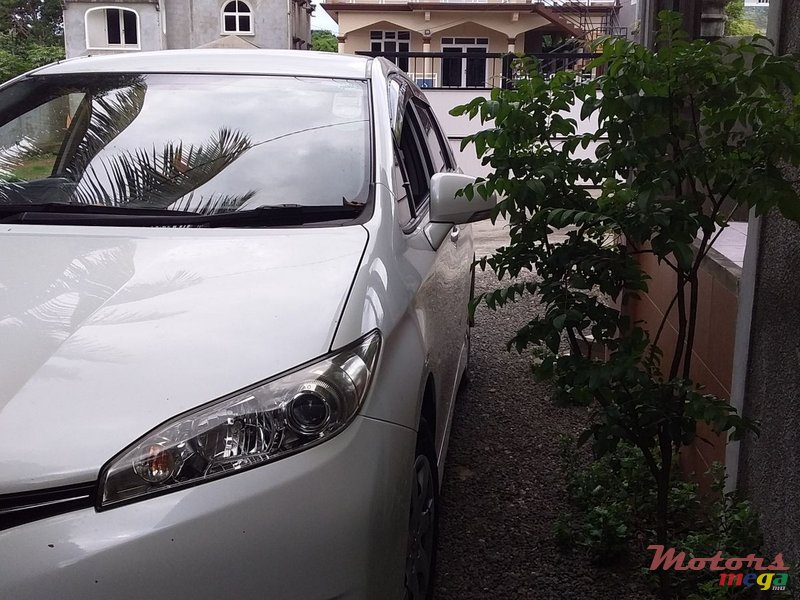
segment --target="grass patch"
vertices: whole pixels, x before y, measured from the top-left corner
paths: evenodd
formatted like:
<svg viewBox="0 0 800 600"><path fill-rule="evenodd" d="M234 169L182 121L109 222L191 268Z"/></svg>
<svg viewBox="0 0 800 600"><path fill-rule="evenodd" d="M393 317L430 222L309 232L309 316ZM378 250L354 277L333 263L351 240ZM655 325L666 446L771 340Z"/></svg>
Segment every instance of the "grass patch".
<svg viewBox="0 0 800 600"><path fill-rule="evenodd" d="M51 176L56 159L56 154L47 153L25 158L16 168L0 175L0 180L8 182L22 182L40 180Z"/></svg>

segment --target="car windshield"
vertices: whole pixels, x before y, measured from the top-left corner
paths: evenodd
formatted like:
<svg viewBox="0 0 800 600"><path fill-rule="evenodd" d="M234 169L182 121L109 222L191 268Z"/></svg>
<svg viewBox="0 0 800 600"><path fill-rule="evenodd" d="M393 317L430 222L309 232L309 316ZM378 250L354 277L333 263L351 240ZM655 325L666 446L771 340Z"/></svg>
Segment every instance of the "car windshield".
<svg viewBox="0 0 800 600"><path fill-rule="evenodd" d="M0 205L60 203L142 209L172 209L207 215L281 205L320 206L363 206L368 199L370 160L370 130L367 87L365 81L324 78L274 76L148 74L73 74L29 77L0 90Z"/></svg>

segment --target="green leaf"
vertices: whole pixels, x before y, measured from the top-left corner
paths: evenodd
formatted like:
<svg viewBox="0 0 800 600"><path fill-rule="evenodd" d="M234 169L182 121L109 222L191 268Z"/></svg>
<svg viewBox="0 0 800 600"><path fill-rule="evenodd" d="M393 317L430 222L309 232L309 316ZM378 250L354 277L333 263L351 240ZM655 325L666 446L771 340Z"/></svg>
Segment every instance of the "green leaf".
<svg viewBox="0 0 800 600"><path fill-rule="evenodd" d="M688 244L675 241L672 244L672 250L677 262L679 268L684 271L689 271L692 267L694 255L692 250Z"/></svg>

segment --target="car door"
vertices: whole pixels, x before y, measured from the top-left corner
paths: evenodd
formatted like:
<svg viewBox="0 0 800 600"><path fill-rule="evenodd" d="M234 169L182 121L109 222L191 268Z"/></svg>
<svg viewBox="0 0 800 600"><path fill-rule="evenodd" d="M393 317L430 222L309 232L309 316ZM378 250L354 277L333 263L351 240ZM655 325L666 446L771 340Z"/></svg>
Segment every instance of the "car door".
<svg viewBox="0 0 800 600"><path fill-rule="evenodd" d="M466 340L472 247L470 226L454 226L447 237L435 248L430 246L431 260L414 300L414 309L424 330L429 356L429 363L434 376L437 400L436 439L438 456L442 460L456 391L466 356ZM414 90L407 86L399 104L399 111L394 129L396 146L396 181L402 182L401 189L395 191L395 196L400 198L398 213L404 233L410 236L423 234L429 224L430 177L437 172L454 170L455 166L450 150L430 107Z"/></svg>

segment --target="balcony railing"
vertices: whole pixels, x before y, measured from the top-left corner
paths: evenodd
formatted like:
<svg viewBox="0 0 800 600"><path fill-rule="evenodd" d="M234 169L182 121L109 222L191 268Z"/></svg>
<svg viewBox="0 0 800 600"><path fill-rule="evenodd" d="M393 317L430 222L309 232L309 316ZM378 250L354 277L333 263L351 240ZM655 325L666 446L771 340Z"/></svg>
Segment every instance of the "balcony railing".
<svg viewBox="0 0 800 600"><path fill-rule="evenodd" d="M514 70L514 54L490 53L477 49L469 52L374 52L358 51L358 55L385 58L398 65L419 87L427 89L490 89L496 87L512 88L516 77ZM558 71L567 70L580 71L584 77L591 78L597 75L596 70L586 71L587 64L599 54L583 52L570 52L568 53L540 53L526 55L538 59L541 71L546 75L551 75Z"/></svg>

